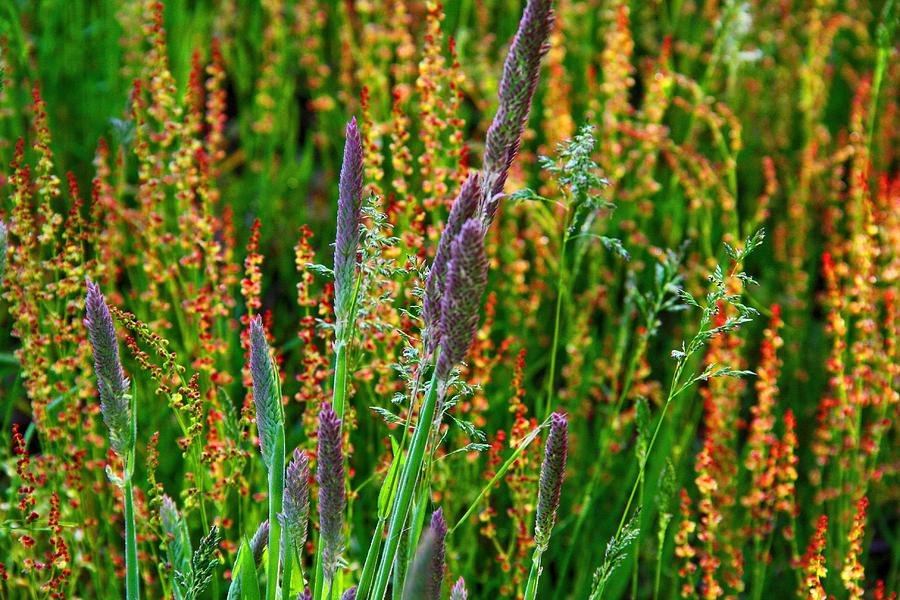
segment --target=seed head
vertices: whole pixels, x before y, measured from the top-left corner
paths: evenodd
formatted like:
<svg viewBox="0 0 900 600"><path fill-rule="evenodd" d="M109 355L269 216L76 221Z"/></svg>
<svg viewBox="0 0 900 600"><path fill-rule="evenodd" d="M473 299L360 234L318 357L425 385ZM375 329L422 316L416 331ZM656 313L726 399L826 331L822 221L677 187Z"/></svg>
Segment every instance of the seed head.
<svg viewBox="0 0 900 600"><path fill-rule="evenodd" d="M283 505L282 524L287 531L290 543L295 552L299 557L305 545L308 532L309 506L309 460L305 453L296 448L286 470Z"/></svg>
<svg viewBox="0 0 900 600"><path fill-rule="evenodd" d="M283 423L283 418L278 375L267 344L265 331L261 317L258 315L250 321L250 369L251 373L258 434L262 456L267 469L271 469L273 454L276 443L278 426Z"/></svg>
<svg viewBox="0 0 900 600"><path fill-rule="evenodd" d="M517 155L540 73L540 61L549 48L547 41L554 19L551 0L528 0L505 63L499 89L499 106L488 132L483 160L483 191L478 212L486 229L493 221L511 164Z"/></svg>
<svg viewBox="0 0 900 600"><path fill-rule="evenodd" d="M473 174L466 180L452 206L444 229L441 235L436 253L427 277L422 314L425 331L424 336L427 354L431 354L437 347L440 342L441 303L445 287L448 261L450 260L453 242L459 234L465 222L474 216L479 194L479 178L477 174Z"/></svg>
<svg viewBox="0 0 900 600"><path fill-rule="evenodd" d="M451 600L467 600L468 598L467 591L465 585L464 577L460 577L456 583L453 587L451 591Z"/></svg>
<svg viewBox="0 0 900 600"><path fill-rule="evenodd" d="M336 335L340 340L350 318L355 280L360 229L363 182L363 151L361 137L354 117L347 125L343 161L340 175L336 239L334 260Z"/></svg>
<svg viewBox="0 0 900 600"><path fill-rule="evenodd" d="M564 479L568 445L566 417L560 413L554 413L551 417L550 429L545 448L545 455L541 470L534 539L537 546L540 550L545 550L549 542L560 501L562 484Z"/></svg>
<svg viewBox="0 0 900 600"><path fill-rule="evenodd" d="M97 378L101 405L101 413L110 435L111 445L117 455L124 456L134 443L130 407L129 382L124 373L119 356L114 324L109 308L98 286L88 279L84 323L87 329L94 356L94 367Z"/></svg>
<svg viewBox="0 0 900 600"><path fill-rule="evenodd" d="M326 581L331 581L336 570L339 557L343 550L343 514L345 502L343 455L341 445L341 421L333 410L330 404L325 402L319 416L317 479L319 486L319 504L320 534L323 540L322 561Z"/></svg>
<svg viewBox="0 0 900 600"><path fill-rule="evenodd" d="M478 219L468 219L452 243L443 296L441 300L441 319L440 323L441 351L437 366L437 375L440 380L447 381L452 370L465 356L473 340L478 323L480 302L487 280L487 259L485 254L483 229Z"/></svg>
<svg viewBox="0 0 900 600"><path fill-rule="evenodd" d="M440 600L440 595L444 572L445 550L445 540L447 528L441 508L433 513L430 526L422 535L411 569L407 577L403 592L403 600Z"/></svg>
<svg viewBox="0 0 900 600"><path fill-rule="evenodd" d="M259 565L262 559L263 553L267 545L269 534L269 522L267 518L259 525L257 530L250 541L250 550L255 563Z"/></svg>

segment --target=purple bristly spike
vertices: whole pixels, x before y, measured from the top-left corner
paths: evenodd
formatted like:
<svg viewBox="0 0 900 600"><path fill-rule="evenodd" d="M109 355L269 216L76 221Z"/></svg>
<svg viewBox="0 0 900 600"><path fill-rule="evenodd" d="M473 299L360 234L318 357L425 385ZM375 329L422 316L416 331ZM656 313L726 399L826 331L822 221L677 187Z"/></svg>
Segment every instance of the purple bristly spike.
<svg viewBox="0 0 900 600"><path fill-rule="evenodd" d="M277 374L269 349L261 316L257 315L250 322L250 368L258 434L262 456L267 469L271 469L272 457L276 443L277 429L282 420L281 400L278 389Z"/></svg>
<svg viewBox="0 0 900 600"><path fill-rule="evenodd" d="M269 536L269 520L264 520L259 526L257 530L251 539L249 544L251 553L255 563L258 567L262 559L264 550L266 548Z"/></svg>
<svg viewBox="0 0 900 600"><path fill-rule="evenodd" d="M94 356L94 367L97 378L101 405L101 413L110 435L111 445L117 455L124 456L133 444L133 436L129 398L129 382L124 373L119 356L118 347L113 320L108 306L97 284L87 279L87 290L84 323L87 329Z"/></svg>
<svg viewBox="0 0 900 600"><path fill-rule="evenodd" d="M297 555L301 554L306 542L308 531L309 507L309 458L299 449L295 449L292 459L288 465L286 470L283 503L282 524L287 531L289 540L294 551Z"/></svg>
<svg viewBox="0 0 900 600"><path fill-rule="evenodd" d="M319 416L317 480L319 485L319 504L320 534L322 538L322 563L326 581L331 581L335 573L340 555L343 550L343 515L345 503L344 472L344 464L341 443L341 421L333 410L330 404L325 402Z"/></svg>
<svg viewBox="0 0 900 600"><path fill-rule="evenodd" d="M430 529L434 536L434 548L431 556L429 586L427 599L431 600L440 600L445 564L445 543L447 531L447 525L441 509L439 507L432 515Z"/></svg>
<svg viewBox="0 0 900 600"><path fill-rule="evenodd" d="M450 600L468 600L468 596L465 584L464 578L460 577L452 588Z"/></svg>
<svg viewBox="0 0 900 600"><path fill-rule="evenodd" d="M440 343L441 304L446 282L447 263L450 259L453 241L459 234L465 222L475 215L479 194L479 176L473 173L465 182L452 206L439 242L426 282L422 314L424 325L424 340L427 355L431 355Z"/></svg>
<svg viewBox="0 0 900 600"><path fill-rule="evenodd" d="M357 256L360 232L363 185L363 150L361 136L354 117L347 125L343 161L340 174L336 238L334 260L335 317L337 339L341 338L350 319L356 278Z"/></svg>
<svg viewBox="0 0 900 600"><path fill-rule="evenodd" d="M357 587L353 586L345 591L343 595L341 596L341 600L356 600L357 594Z"/></svg>
<svg viewBox="0 0 900 600"><path fill-rule="evenodd" d="M539 79L541 59L549 48L548 39L554 20L551 0L528 0L517 31L506 59L499 89L499 107L487 133L483 164L483 191L479 208L479 213L486 230L492 221L512 163L518 153L522 135L526 126L533 96Z"/></svg>
<svg viewBox="0 0 900 600"><path fill-rule="evenodd" d="M550 430L545 447L545 455L541 470L534 539L537 547L543 550L547 549L559 505L564 477L568 447L567 419L562 413L554 413L551 417Z"/></svg>
<svg viewBox="0 0 900 600"><path fill-rule="evenodd" d="M487 281L487 258L485 253L483 229L478 219L468 219L453 241L441 305L441 318L440 325L441 349L436 369L438 380L447 381L453 368L464 358L474 338L478 323L481 298Z"/></svg>
<svg viewBox="0 0 900 600"><path fill-rule="evenodd" d="M303 592L299 593L296 600L312 600L312 594L311 590L307 587L308 588L305 588Z"/></svg>
<svg viewBox="0 0 900 600"><path fill-rule="evenodd" d="M445 542L447 527L441 510L439 508L432 516L430 527L422 535L411 568L407 576L403 591L403 600L439 600L444 572L445 550Z"/></svg>

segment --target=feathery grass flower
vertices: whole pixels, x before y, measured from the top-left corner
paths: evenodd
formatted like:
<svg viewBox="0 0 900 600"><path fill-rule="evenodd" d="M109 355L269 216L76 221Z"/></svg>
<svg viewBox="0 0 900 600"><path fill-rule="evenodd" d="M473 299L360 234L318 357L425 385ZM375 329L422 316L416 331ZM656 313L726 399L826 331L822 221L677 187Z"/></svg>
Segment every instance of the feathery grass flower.
<svg viewBox="0 0 900 600"><path fill-rule="evenodd" d="M483 191L479 208L479 215L486 230L492 222L512 163L518 153L534 93L539 79L541 59L550 48L547 42L554 20L551 0L528 0L527 4L505 62L499 89L499 106L487 133L482 169L483 175Z"/></svg>
<svg viewBox="0 0 900 600"><path fill-rule="evenodd" d="M441 300L441 319L440 323L441 351L438 361L436 373L439 380L446 381L449 377L452 370L465 356L474 338L479 318L479 308L482 295L487 282L487 271L488 265L484 247L484 231L480 222L476 219L470 219L465 222L452 243L443 296Z"/></svg>
<svg viewBox="0 0 900 600"><path fill-rule="evenodd" d="M278 377L269 349L261 316L257 315L250 321L250 367L253 389L253 396L260 447L264 462L269 471L272 467L272 458L276 443L278 427L283 421L283 416L280 395Z"/></svg>
<svg viewBox="0 0 900 600"><path fill-rule="evenodd" d="M347 124L343 161L340 174L337 225L334 260L334 273L336 328L336 338L342 339L351 315L356 277L357 254L359 244L363 182L363 148L360 134L355 117Z"/></svg>
<svg viewBox="0 0 900 600"><path fill-rule="evenodd" d="M465 584L464 578L460 577L457 581L453 587L451 591L451 600L468 600L468 596Z"/></svg>
<svg viewBox="0 0 900 600"><path fill-rule="evenodd" d="M475 215L479 191L479 176L473 173L465 182L452 206L439 242L426 282L422 308L422 316L424 324L424 340L427 354L431 354L437 347L440 342L441 305L446 283L447 266L451 256L453 242L460 233L464 224Z"/></svg>
<svg viewBox="0 0 900 600"><path fill-rule="evenodd" d="M288 534L288 539L294 552L299 556L306 542L308 531L309 505L309 459L299 448L294 451L292 459L286 469L284 496L281 519L282 523Z"/></svg>
<svg viewBox="0 0 900 600"><path fill-rule="evenodd" d="M447 532L447 526L441 509L437 509L432 515L430 526L423 534L416 552L412 567L406 579L403 592L403 600L440 600L444 572L445 552L445 540Z"/></svg>
<svg viewBox="0 0 900 600"><path fill-rule="evenodd" d="M118 456L124 457L134 444L131 417L129 382L124 373L119 356L116 336L112 316L98 285L87 279L87 291L84 323L88 330L89 338L93 350L95 371L98 381L102 417L109 431L112 448Z"/></svg>
<svg viewBox="0 0 900 600"><path fill-rule="evenodd" d="M568 424L567 419L563 414L556 412L551 417L550 430L545 447L545 455L541 470L534 538L537 547L543 551L547 549L560 501L562 485L564 480L568 446Z"/></svg>
<svg viewBox="0 0 900 600"><path fill-rule="evenodd" d="M332 581L334 576L343 547L342 527L345 501L343 453L341 447L341 421L333 410L330 404L325 402L319 416L318 451L317 477L319 486L319 502L320 534L323 540L322 551L323 570L326 581Z"/></svg>
<svg viewBox="0 0 900 600"><path fill-rule="evenodd" d="M262 559L264 550L266 548L269 536L269 522L266 518L258 527L250 541L250 550L254 561L258 566Z"/></svg>

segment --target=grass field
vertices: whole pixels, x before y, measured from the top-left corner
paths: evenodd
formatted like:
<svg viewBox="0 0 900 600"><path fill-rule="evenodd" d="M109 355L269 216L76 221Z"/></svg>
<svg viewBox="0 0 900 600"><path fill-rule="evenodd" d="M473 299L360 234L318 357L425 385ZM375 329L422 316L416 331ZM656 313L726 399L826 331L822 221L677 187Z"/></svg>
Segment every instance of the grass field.
<svg viewBox="0 0 900 600"><path fill-rule="evenodd" d="M0 4L0 409L0 599L107 598L378 600L773 598L887 599L900 592L900 355L900 52L897 1L768 0L446 0L3 0Z"/></svg>

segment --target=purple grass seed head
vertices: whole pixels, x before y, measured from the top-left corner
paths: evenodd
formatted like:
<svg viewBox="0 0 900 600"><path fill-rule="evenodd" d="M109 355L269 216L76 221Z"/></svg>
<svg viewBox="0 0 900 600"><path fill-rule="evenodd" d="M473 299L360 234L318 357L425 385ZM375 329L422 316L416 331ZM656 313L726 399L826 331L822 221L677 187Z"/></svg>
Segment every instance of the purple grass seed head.
<svg viewBox="0 0 900 600"><path fill-rule="evenodd" d="M451 591L451 600L468 600L468 596L466 588L464 578L460 576L459 578L453 587Z"/></svg>
<svg viewBox="0 0 900 600"><path fill-rule="evenodd" d="M556 412L551 417L550 430L545 447L545 455L541 469L534 539L537 547L543 551L548 546L560 501L562 485L564 480L568 446L567 419L562 413Z"/></svg>
<svg viewBox="0 0 900 600"><path fill-rule="evenodd" d="M345 505L344 468L341 434L341 422L329 403L325 402L319 416L317 477L319 486L319 504L320 534L322 538L322 562L326 580L331 581L335 574L340 556L343 550L343 514Z"/></svg>
<svg viewBox="0 0 900 600"><path fill-rule="evenodd" d="M124 373L119 356L118 347L112 316L98 285L88 279L84 320L94 357L94 367L98 382L102 417L109 431L112 449L121 457L130 450L134 442L130 406L129 382Z"/></svg>
<svg viewBox="0 0 900 600"><path fill-rule="evenodd" d="M356 600L357 594L357 587L353 586L345 591L343 595L341 596L341 600Z"/></svg>
<svg viewBox="0 0 900 600"><path fill-rule="evenodd" d="M341 339L351 318L352 303L356 277L357 257L360 233L363 184L363 150L361 137L355 117L347 124L343 161L340 174L337 225L334 261L336 337Z"/></svg>
<svg viewBox="0 0 900 600"><path fill-rule="evenodd" d="M518 153L522 135L526 126L533 96L539 79L541 59L548 50L548 39L554 20L551 0L528 0L505 63L499 89L499 106L487 133L483 164L483 191L479 207L479 215L487 230L494 218L510 167Z"/></svg>
<svg viewBox="0 0 900 600"><path fill-rule="evenodd" d="M287 532L289 541L296 554L300 555L305 545L308 533L309 507L309 479L310 473L308 456L298 448L294 451L292 459L289 463L286 470L283 503L283 512L280 519Z"/></svg>
<svg viewBox="0 0 900 600"><path fill-rule="evenodd" d="M436 370L439 381L447 381L453 368L463 360L474 338L478 323L481 298L487 282L487 271L488 265L484 247L484 231L479 221L473 218L465 222L452 244L444 291L441 301L441 318L440 325L441 349Z"/></svg>
<svg viewBox="0 0 900 600"><path fill-rule="evenodd" d="M431 355L440 343L441 304L446 282L447 266L450 259L453 241L459 234L465 222L475 215L479 194L479 176L473 173L465 182L452 206L439 242L426 282L422 313L424 325L424 336L427 355Z"/></svg>
<svg viewBox="0 0 900 600"><path fill-rule="evenodd" d="M447 532L447 526L441 508L433 513L430 526L421 536L410 571L407 576L403 591L403 600L440 600L440 596L444 573L445 551L445 540Z"/></svg>
<svg viewBox="0 0 900 600"><path fill-rule="evenodd" d="M273 454L275 448L278 428L283 422L281 401L277 371L270 353L261 316L257 315L250 322L250 368L258 434L262 456L267 469L271 469Z"/></svg>
<svg viewBox="0 0 900 600"><path fill-rule="evenodd" d="M269 522L267 518L261 523L251 539L249 544L251 553L255 563L258 566L261 562L265 548L266 548L269 536Z"/></svg>

